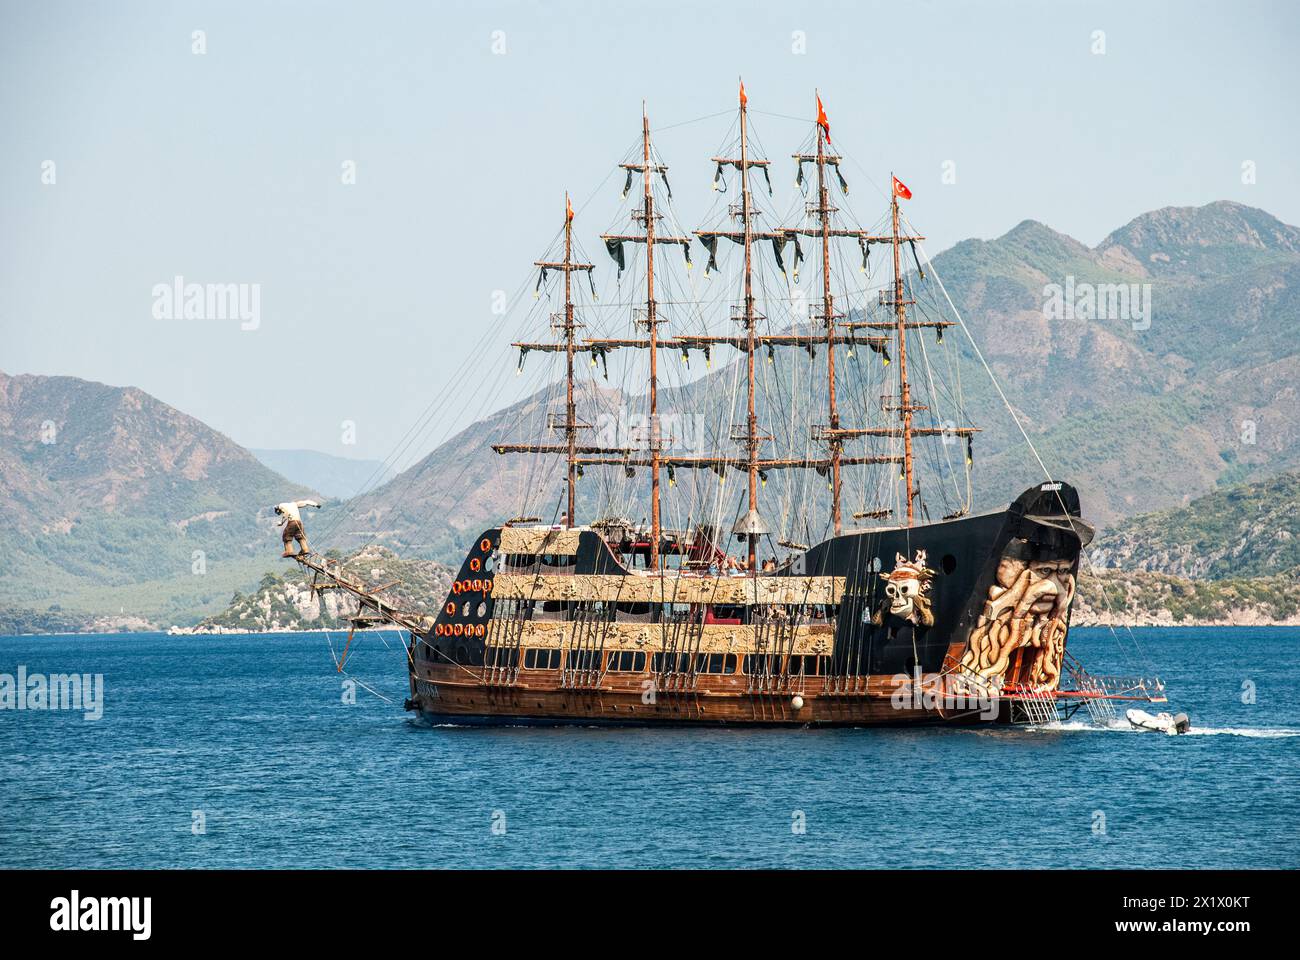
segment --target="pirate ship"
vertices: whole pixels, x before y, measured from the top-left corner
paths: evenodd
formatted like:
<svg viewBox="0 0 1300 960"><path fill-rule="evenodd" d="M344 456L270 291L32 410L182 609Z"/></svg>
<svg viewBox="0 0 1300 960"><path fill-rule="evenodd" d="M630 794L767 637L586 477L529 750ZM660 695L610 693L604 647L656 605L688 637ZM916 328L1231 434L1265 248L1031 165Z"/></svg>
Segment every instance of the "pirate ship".
<svg viewBox="0 0 1300 960"><path fill-rule="evenodd" d="M520 369L530 351L563 357L564 375L542 408L558 442L538 442L533 424L520 423L523 439L492 444L496 453L564 464L551 523L522 513L476 535L436 617L406 611L320 555L297 556L319 590L340 590L359 603L354 627L385 623L408 632L409 709L436 723L867 725L1047 722L1083 708L1104 719L1117 699L1163 701L1159 680L1091 676L1066 649L1081 554L1092 535L1072 486L1049 477L1000 510L971 512L974 427L942 416L964 412L959 395L937 384L930 356L953 324L935 295L900 203L912 193L891 175L887 213L873 229L856 225L847 208L848 185L822 103L792 159L801 200L784 224L767 224L753 190L759 174L772 198L770 161L757 156L743 84L733 127L712 164L718 223L686 233L677 226L667 174L643 109L639 142L619 166L638 205L602 237L618 286L602 316L632 317L632 329L590 330L585 319L597 315L595 264L580 257L571 202L553 249L537 263L537 299L545 293L552 339L515 341ZM664 356L712 355L735 350L735 360L720 372L667 391L674 404L692 396L704 426L685 444L681 418L664 409ZM625 406L629 395L644 407L635 430L598 430L591 411L610 398ZM581 359L604 371L625 356L624 377L641 390L600 392L581 380ZM708 253L702 284L683 285L694 243ZM806 354L799 384L775 360L779 350ZM740 250L727 284L718 260L721 240ZM800 285L807 245L817 247L814 284ZM842 257L845 244L859 248L858 279ZM919 471L928 462L936 475L923 497ZM942 453L925 461L919 448L928 442ZM642 521L626 519L649 494ZM581 487L602 474L608 479L584 495ZM923 379L908 375L919 350ZM709 307L730 325L718 331ZM663 259L674 245L686 256Z"/></svg>

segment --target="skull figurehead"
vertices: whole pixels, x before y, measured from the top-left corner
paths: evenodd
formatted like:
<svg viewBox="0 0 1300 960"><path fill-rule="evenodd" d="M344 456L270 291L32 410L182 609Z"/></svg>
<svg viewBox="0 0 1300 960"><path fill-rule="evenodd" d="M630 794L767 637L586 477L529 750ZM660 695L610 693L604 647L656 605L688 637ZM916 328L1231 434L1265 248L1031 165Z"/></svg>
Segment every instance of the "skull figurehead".
<svg viewBox="0 0 1300 960"><path fill-rule="evenodd" d="M929 626L933 625L933 616L930 610L929 590L935 573L926 566L927 555L925 550L917 550L914 560L910 561L902 554L896 554L895 569L888 574L879 574L885 582L885 594L888 601L890 614L918 625Z"/></svg>

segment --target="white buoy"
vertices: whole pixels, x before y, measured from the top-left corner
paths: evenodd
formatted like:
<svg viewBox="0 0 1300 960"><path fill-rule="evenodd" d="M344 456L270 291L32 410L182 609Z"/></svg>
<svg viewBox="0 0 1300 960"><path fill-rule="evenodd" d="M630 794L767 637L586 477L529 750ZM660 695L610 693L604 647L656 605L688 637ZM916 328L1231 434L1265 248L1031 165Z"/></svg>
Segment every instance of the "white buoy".
<svg viewBox="0 0 1300 960"><path fill-rule="evenodd" d="M793 697L791 702L793 709L797 711L802 709L804 705L804 698L800 695L796 694Z"/></svg>

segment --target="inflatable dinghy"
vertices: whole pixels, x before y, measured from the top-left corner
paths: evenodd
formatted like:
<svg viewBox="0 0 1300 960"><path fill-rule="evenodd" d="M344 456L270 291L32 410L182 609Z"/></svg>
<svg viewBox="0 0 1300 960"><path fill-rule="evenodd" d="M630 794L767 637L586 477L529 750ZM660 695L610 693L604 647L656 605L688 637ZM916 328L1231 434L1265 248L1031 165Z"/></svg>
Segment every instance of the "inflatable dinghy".
<svg viewBox="0 0 1300 960"><path fill-rule="evenodd" d="M1172 714L1164 712L1154 715L1139 709L1129 709L1126 713L1127 718L1132 726L1137 729L1163 732L1169 735L1174 735L1186 733L1190 730L1190 720L1185 713Z"/></svg>

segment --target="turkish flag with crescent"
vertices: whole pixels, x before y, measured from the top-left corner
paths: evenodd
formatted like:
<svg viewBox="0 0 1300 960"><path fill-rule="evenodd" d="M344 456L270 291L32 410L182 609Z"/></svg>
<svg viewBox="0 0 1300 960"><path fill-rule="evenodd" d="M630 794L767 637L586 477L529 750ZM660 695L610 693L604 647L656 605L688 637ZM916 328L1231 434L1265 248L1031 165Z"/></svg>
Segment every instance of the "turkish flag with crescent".
<svg viewBox="0 0 1300 960"><path fill-rule="evenodd" d="M822 128L827 143L831 143L831 138L829 128L829 122L819 95L817 95L817 124Z"/></svg>
<svg viewBox="0 0 1300 960"><path fill-rule="evenodd" d="M897 177L893 177L893 191L894 195L903 199L912 199L912 193L908 187L900 181Z"/></svg>

